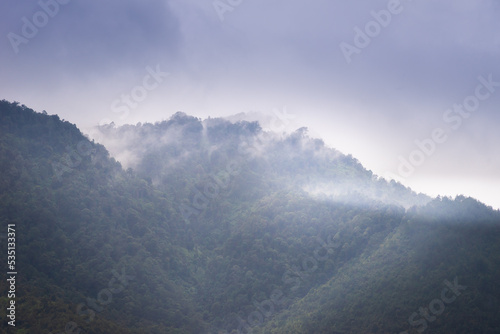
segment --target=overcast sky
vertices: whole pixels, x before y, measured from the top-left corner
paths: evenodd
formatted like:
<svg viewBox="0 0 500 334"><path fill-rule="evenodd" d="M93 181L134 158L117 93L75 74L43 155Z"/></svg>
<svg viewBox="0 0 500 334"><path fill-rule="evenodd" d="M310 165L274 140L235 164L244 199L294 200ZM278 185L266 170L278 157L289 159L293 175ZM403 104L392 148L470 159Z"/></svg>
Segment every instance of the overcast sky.
<svg viewBox="0 0 500 334"><path fill-rule="evenodd" d="M131 123L167 119L178 110L201 118L255 111L276 115L288 128L308 126L311 135L323 138L328 145L353 156L378 175L391 176L419 191L434 195L471 195L496 208L500 208L500 88L500 0L402 0L380 1L314 0L304 1L282 0L106 0L59 0L23 1L5 0L0 3L0 99L20 102L38 111L44 110L78 125L83 131L100 122Z"/></svg>

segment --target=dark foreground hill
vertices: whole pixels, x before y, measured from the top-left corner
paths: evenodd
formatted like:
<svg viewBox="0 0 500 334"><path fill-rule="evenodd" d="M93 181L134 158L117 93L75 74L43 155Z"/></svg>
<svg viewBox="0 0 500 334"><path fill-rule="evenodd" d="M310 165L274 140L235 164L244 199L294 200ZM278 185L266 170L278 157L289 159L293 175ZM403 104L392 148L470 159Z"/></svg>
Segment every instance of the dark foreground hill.
<svg viewBox="0 0 500 334"><path fill-rule="evenodd" d="M346 156L307 136L305 128L288 135L267 134L256 122L230 122L220 119L201 120L179 113L161 123L119 127L100 127L98 140L109 148L118 163L102 145L90 141L73 125L54 116L37 113L24 106L4 101L0 103L0 220L4 234L8 224L16 224L16 327L9 326L3 314L2 330L16 333L404 333L500 333L498 279L500 272L500 213L467 197L430 199L396 183L379 179L350 156ZM9 302L7 280L2 280L1 308L6 310ZM7 239L0 239L6 254Z"/></svg>

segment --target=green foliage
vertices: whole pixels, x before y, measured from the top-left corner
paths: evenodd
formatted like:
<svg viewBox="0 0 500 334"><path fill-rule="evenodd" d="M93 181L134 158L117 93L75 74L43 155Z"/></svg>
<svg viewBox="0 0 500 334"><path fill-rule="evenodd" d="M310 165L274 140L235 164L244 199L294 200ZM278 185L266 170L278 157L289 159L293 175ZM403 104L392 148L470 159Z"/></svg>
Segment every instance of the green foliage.
<svg viewBox="0 0 500 334"><path fill-rule="evenodd" d="M468 197L430 199L397 183L379 179L350 156L346 156L307 136L305 128L283 137L264 132L257 123L233 123L220 119L201 120L179 113L163 123L100 127L103 142L116 143L111 154L120 158L126 170L101 145L87 139L74 125L15 103L0 100L0 223L17 223L19 273L18 291L19 319L17 330L33 333L62 333L69 324L75 324L85 333L229 333L244 332L281 333L396 333L419 328L408 324L409 315L440 296L444 281L456 278L468 288L429 325L429 332L450 333L496 333L500 327L496 315L500 300L500 292L495 283L500 272L500 214ZM114 280L121 272L132 277L123 288ZM8 298L0 296L0 306L5 309ZM97 310L91 321L89 306ZM104 303L106 293L113 298ZM0 286L6 292L5 281Z"/></svg>

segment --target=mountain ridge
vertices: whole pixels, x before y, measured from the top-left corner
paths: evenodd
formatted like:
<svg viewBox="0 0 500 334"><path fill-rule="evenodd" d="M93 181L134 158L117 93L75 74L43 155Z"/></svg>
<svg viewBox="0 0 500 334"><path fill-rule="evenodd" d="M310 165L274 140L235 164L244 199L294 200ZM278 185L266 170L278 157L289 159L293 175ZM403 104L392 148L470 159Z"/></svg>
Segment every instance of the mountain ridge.
<svg viewBox="0 0 500 334"><path fill-rule="evenodd" d="M20 271L23 275L18 282L19 329L30 332L143 333L236 333L248 332L277 333L379 333L423 330L425 324L417 311L439 296L445 280L468 286L434 321L425 321L426 326L440 333L494 332L500 328L496 315L500 299L500 292L493 283L500 272L500 213L469 197L424 199L403 186L376 178L354 159L326 147L321 141L307 137L303 129L282 137L271 137L255 123L213 119L206 122L184 114L175 114L170 120L152 124L103 129L108 137L123 146L134 168L125 168L101 145L87 139L76 126L18 104L0 100L0 142L2 174L0 180L0 222L17 224ZM340 193L325 194L311 192L327 181L340 188ZM123 290L109 282L117 273L131 278ZM346 191L349 181L357 181L352 192ZM0 297L0 305L6 308L7 296ZM423 205L404 206L423 199Z"/></svg>

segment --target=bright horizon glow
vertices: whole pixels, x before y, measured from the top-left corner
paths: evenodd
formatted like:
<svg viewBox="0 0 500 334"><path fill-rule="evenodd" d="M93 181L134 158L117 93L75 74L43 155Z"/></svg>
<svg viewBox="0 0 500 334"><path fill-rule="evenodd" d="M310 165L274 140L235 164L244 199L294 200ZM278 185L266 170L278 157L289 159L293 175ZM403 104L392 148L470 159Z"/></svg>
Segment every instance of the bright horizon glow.
<svg viewBox="0 0 500 334"><path fill-rule="evenodd" d="M326 145L331 148L336 149L347 155L351 154L354 158L358 159L363 166L375 174L388 180L394 179L418 193L422 193L434 198L438 196L445 197L454 197L461 195L474 198L480 201L496 210L500 210L500 198L491 191L492 188L500 189L500 181L493 184L497 185L492 187L492 181L480 178L474 179L472 178L464 179L449 177L430 177L425 174L418 171L412 176L406 179L400 177L390 178L387 174L389 165L383 162L390 160L389 157L381 157L377 151L370 150L366 150L363 141L355 141L351 140L345 142L353 144L337 145L332 144L342 139L350 138L346 135L338 137L332 136L323 136L322 132L329 127L327 126L319 130L310 125L308 126L310 137L316 138L324 140ZM256 120L255 117L274 117L274 126L278 126L278 128L272 129L269 124L262 124L264 131L281 130L290 133L305 125L300 125L300 119L294 114L290 112L288 107L284 107L257 113L254 117L245 118L251 121ZM88 128L87 131L81 130L88 135L91 132ZM167 117L158 121L166 120L170 117ZM206 117L198 117L203 120ZM136 124L131 122L126 124ZM118 161L120 157L115 157ZM285 117L280 120L279 117ZM155 123L155 120L149 123Z"/></svg>

